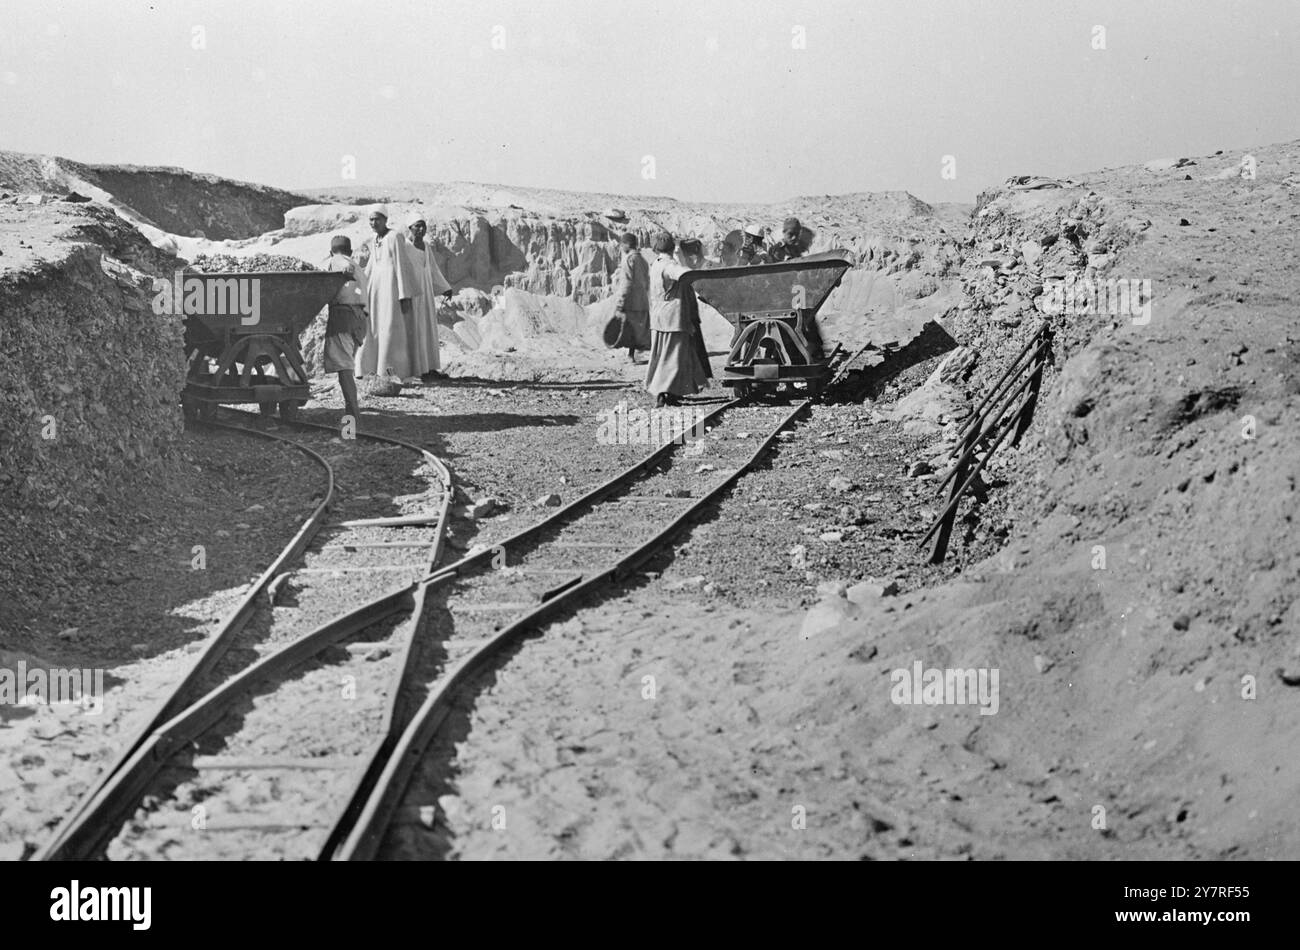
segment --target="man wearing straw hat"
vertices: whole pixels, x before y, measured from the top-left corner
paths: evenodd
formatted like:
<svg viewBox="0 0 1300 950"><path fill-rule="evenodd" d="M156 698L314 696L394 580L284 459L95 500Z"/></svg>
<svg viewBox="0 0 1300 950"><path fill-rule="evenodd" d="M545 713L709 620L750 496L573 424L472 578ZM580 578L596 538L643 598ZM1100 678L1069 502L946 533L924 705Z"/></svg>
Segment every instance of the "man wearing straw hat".
<svg viewBox="0 0 1300 950"><path fill-rule="evenodd" d="M746 225L743 234L743 242L739 252L739 263L743 265L763 264L769 262L764 247L765 236L763 231L758 225Z"/></svg>

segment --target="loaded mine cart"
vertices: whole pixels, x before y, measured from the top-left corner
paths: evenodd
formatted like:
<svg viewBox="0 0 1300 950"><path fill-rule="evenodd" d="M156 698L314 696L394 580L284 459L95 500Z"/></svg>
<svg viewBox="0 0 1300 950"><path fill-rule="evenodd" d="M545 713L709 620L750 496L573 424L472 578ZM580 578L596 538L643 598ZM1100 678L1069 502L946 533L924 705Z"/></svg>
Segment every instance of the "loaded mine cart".
<svg viewBox="0 0 1300 950"><path fill-rule="evenodd" d="M738 397L781 389L802 390L810 397L818 396L831 377L831 370L842 347L837 344L828 355L815 315L852 265L835 251L771 264L692 270L681 276L681 284L694 290L697 297L719 311L735 328L721 383L734 388Z"/></svg>
<svg viewBox="0 0 1300 950"><path fill-rule="evenodd" d="M281 271L248 273L184 273L183 292L177 291L177 312L184 313L184 343L188 361L188 376L181 400L187 418L211 419L218 405L258 404L263 415L271 415L278 407L281 418L292 419L311 393L300 350L300 335L349 278L341 272Z"/></svg>

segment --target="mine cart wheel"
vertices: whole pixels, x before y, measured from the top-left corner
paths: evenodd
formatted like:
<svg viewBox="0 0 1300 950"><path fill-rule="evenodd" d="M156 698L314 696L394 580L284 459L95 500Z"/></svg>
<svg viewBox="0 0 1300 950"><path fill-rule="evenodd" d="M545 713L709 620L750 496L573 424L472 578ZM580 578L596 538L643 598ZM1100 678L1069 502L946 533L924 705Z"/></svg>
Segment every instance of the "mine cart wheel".
<svg viewBox="0 0 1300 950"><path fill-rule="evenodd" d="M734 387L734 392L737 399L748 399L752 394L753 390L751 384L747 382L737 383Z"/></svg>
<svg viewBox="0 0 1300 950"><path fill-rule="evenodd" d="M299 406L300 404L298 400L284 400L279 403L279 412L280 418L286 421L295 421L299 416Z"/></svg>
<svg viewBox="0 0 1300 950"><path fill-rule="evenodd" d="M807 384L807 397L812 400L816 400L823 393L825 386L825 381L822 379L809 380Z"/></svg>
<svg viewBox="0 0 1300 950"><path fill-rule="evenodd" d="M260 415L264 417L272 417L276 414L277 405L275 401L263 401L258 403Z"/></svg>

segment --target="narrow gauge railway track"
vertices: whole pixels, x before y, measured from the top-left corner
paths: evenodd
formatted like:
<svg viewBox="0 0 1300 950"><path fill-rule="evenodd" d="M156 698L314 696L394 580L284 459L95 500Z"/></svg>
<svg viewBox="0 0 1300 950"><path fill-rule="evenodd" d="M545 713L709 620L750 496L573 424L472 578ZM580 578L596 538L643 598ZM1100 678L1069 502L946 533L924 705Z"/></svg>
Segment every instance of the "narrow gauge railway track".
<svg viewBox="0 0 1300 950"><path fill-rule="evenodd" d="M451 476L438 461L445 487L425 575L331 619L215 687L188 706L183 705L218 662L211 643L182 684L37 857L45 859L75 859L94 855L134 812L173 756L188 757L181 780L206 772L243 775L236 788L240 816L232 819L210 793L218 783L193 785L187 811L175 812L151 851L175 841L184 857L185 835L206 843L221 834L220 856L263 856L270 839L290 837L295 849L280 848L275 856L304 856L309 849L318 859L363 860L401 849L408 825L397 824L398 841L384 841L422 756L446 716L453 696L518 640L605 585L628 577L693 517L718 498L765 453L780 431L811 405L805 400L791 407L745 406L734 400L714 408L698 424L712 426L699 453L674 440L536 524L445 567L435 567L451 499ZM369 643L393 644L396 619L404 614L380 725L348 756L303 757L299 690L290 689L256 723L295 744L293 756L265 755L266 735L250 735L246 748L230 738L249 714L248 695L273 696L264 687L279 677L296 688L310 680L317 699L339 689L339 678L320 673L326 664L309 665L307 675L285 679L285 675L345 640L373 630ZM318 528L327 497L295 540L255 584L245 601L265 597ZM307 776L274 791L279 803L270 818L248 813L269 795L255 780L257 773ZM450 617L450 631L435 643L424 629L438 600L441 618ZM427 527L432 517L379 524L339 524L347 528ZM225 758L204 756L203 738L211 729L228 750ZM320 787L329 785L331 810L322 806ZM298 428L331 429L295 422ZM730 411L725 430L717 423Z"/></svg>
<svg viewBox="0 0 1300 950"><path fill-rule="evenodd" d="M418 709L408 723L354 826L333 857L339 860L413 857L430 851L417 839L427 834L429 805L435 796L427 787L438 784L440 764L424 757L451 708L454 697L518 641L602 588L631 576L680 529L717 500L764 455L781 431L810 407L809 399L790 406L762 406L730 401L708 414L700 425L713 425L697 451L691 443L669 442L638 463L531 528L475 552L435 574L430 583L442 586L440 618L445 629L438 650L427 654L420 667L430 685Z"/></svg>
<svg viewBox="0 0 1300 950"><path fill-rule="evenodd" d="M412 638L423 616L423 599L411 595L415 580L429 575L441 556L452 494L451 473L437 457L412 443L366 432L345 443L334 429L305 422L293 422L294 438L216 420L207 424L292 445L316 461L327 474L324 495L292 541L250 587L173 692L159 705L36 858L47 860L87 858L107 851L110 856L240 857L254 855L313 856L320 851L318 811L336 803L340 815L373 778L393 731L401 682L412 655ZM370 486L394 487L395 481L415 490L402 501L418 513L394 512L395 499ZM226 420L252 421L255 415L226 411ZM412 474L411 452L419 458L419 479Z"/></svg>

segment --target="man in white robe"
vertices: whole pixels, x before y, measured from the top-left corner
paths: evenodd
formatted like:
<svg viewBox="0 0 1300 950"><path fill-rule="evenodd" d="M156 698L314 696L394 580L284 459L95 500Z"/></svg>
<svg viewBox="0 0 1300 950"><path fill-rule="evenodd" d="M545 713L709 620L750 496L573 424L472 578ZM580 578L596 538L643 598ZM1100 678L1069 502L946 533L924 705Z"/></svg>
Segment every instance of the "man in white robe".
<svg viewBox="0 0 1300 950"><path fill-rule="evenodd" d="M437 320L438 299L452 295L452 289L440 269L435 257L431 243L426 240L427 224L423 217L417 217L407 225L411 238L408 247L418 271L422 292L413 302L413 351L420 375L441 370Z"/></svg>
<svg viewBox="0 0 1300 950"><path fill-rule="evenodd" d="M369 308L369 332L356 357L357 376L391 372L404 380L417 375L407 328L413 313L413 300L421 291L419 276L406 248L406 241L400 233L388 228L387 208L379 206L370 212L369 223L376 236L369 242L370 253L366 268Z"/></svg>

